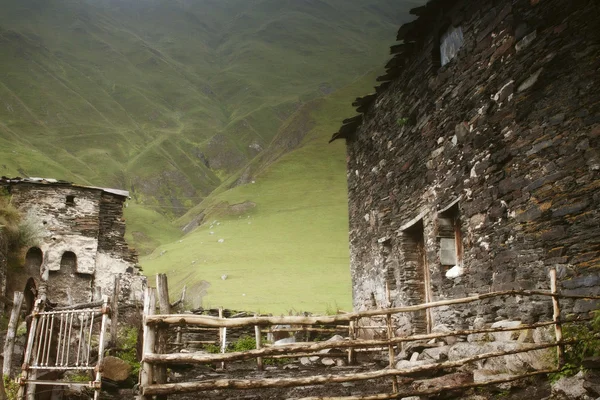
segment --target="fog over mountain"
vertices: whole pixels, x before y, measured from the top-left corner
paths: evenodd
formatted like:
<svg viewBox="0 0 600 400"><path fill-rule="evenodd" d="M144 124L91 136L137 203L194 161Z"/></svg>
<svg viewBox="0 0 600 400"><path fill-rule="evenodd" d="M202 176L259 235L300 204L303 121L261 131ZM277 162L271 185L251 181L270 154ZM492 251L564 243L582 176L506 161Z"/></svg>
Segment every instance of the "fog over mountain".
<svg viewBox="0 0 600 400"><path fill-rule="evenodd" d="M327 155L333 165L322 169L306 183L302 179L311 175L301 171L288 171L284 177L301 188L287 191L304 193L305 184L318 188L317 180L336 181L335 192L319 199L310 206L328 207L327 199L335 198L336 232L343 238L334 245L344 248L345 197L343 148L326 146L326 138L343 118L352 115L351 100L374 85L373 76L364 79L365 74L383 67L400 24L411 19L407 11L424 1L360 0L1 0L0 23L0 174L7 176L40 176L64 179L83 184L117 187L130 190L132 198L127 211L129 239L145 254L160 244L180 240L181 228L191 222L190 229L203 223L211 212L228 208L216 200L232 189L266 179L265 175L287 154L305 146L308 140L319 141L319 146L303 155L304 169L318 164L315 160ZM325 103L332 107L325 116L322 112ZM277 199L292 208L291 200ZM354 90L342 91L353 83ZM258 210L262 203L254 198Z"/></svg>

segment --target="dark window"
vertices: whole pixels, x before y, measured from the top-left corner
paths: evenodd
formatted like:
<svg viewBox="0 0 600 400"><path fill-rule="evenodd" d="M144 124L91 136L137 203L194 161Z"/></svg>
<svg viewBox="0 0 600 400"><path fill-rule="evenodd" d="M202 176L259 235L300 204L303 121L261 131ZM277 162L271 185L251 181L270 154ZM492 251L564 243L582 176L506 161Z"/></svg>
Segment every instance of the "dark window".
<svg viewBox="0 0 600 400"><path fill-rule="evenodd" d="M462 240L460 228L460 216L458 203L453 205L448 209L442 212L438 216L439 259L441 264L447 266L462 265Z"/></svg>
<svg viewBox="0 0 600 400"><path fill-rule="evenodd" d="M43 254L40 248L36 247L32 247L27 251L25 259L25 263L27 268L31 268L33 269L38 268L42 265L43 259Z"/></svg>
<svg viewBox="0 0 600 400"><path fill-rule="evenodd" d="M75 196L73 195L67 195L66 198L66 205L69 206L74 206L75 204Z"/></svg>
<svg viewBox="0 0 600 400"><path fill-rule="evenodd" d="M441 34L439 43L440 45L440 60L441 66L448 64L456 55L464 43L464 39L462 30L460 26L456 27L450 26L445 32Z"/></svg>
<svg viewBox="0 0 600 400"><path fill-rule="evenodd" d="M61 270L69 272L76 272L77 266L77 259L76 254L70 251L66 251L62 256L60 266Z"/></svg>

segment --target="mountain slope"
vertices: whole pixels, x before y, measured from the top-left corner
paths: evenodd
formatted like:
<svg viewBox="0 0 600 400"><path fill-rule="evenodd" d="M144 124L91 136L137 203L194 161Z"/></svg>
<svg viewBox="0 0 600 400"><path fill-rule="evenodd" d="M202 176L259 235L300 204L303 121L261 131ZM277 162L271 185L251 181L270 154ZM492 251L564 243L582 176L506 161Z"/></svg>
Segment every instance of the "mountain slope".
<svg viewBox="0 0 600 400"><path fill-rule="evenodd" d="M0 149L2 175L48 175L47 165L58 164L50 170L57 178L130 189L138 203L158 207L169 215L181 215L267 147L281 125L302 104L335 90L381 62L401 14L409 5L398 6L394 0L349 1L345 0L208 0L204 1L136 0L3 0L0 24L0 140L13 144ZM11 156L18 147L39 152L32 160Z"/></svg>
<svg viewBox="0 0 600 400"><path fill-rule="evenodd" d="M353 112L349 105L354 97L369 91L374 79L361 78L366 71L382 66L398 25L409 18L406 11L424 1L420 0L0 0L0 175L53 177L96 186L114 186L130 190L132 198L125 212L128 239L145 255L163 243L163 247L141 261L148 274L166 271L175 289L187 283L193 286L194 302L281 312L292 307L318 311L337 306L349 308L346 193L343 144L325 144L342 120Z"/></svg>
<svg viewBox="0 0 600 400"><path fill-rule="evenodd" d="M180 219L181 223L189 222L203 212L205 222L182 238L159 248L152 254L142 259L145 273L150 276L159 272L167 272L174 297L186 283L191 306L225 306L240 309L284 313L290 310L323 312L337 308L351 309L351 296L348 251L348 233L345 161L345 145L340 142L327 144L330 135L353 110L347 100L367 91L374 81L373 73L324 98L305 104L279 133L283 137L299 135L285 130L295 128L304 120L306 130L301 135L299 147L266 166L255 176L255 180L212 196Z"/></svg>

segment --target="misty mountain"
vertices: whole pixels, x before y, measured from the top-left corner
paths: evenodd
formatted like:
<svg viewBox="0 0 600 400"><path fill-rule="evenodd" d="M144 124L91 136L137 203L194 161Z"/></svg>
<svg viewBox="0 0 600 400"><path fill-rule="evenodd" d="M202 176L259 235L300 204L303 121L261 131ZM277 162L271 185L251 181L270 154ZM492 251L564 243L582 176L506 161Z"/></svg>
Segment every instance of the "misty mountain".
<svg viewBox="0 0 600 400"><path fill-rule="evenodd" d="M336 90L383 63L395 30L414 2L399 5L396 0L177 0L3 0L0 21L0 171L2 175L50 176L84 183L128 188L138 202L178 215L208 196L215 188L266 149L284 122L303 104Z"/></svg>

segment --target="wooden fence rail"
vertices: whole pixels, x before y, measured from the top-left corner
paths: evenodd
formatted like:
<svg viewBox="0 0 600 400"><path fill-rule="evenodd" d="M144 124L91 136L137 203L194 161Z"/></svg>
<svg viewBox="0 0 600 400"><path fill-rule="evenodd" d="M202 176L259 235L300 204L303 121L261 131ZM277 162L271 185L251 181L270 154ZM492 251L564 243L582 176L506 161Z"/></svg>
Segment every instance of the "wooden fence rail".
<svg viewBox="0 0 600 400"><path fill-rule="evenodd" d="M485 353L470 357L463 358L455 361L449 361L403 369L392 368L362 373L335 375L326 375L301 378L287 378L241 379L220 379L195 382L160 384L151 385L142 388L142 395L151 395L175 393L186 393L218 389L244 389L288 387L359 381L387 377L412 375L412 374L459 367L472 362L498 357L554 347L558 344L576 343L572 340L558 343L532 344L519 349Z"/></svg>
<svg viewBox="0 0 600 400"><path fill-rule="evenodd" d="M291 355L302 352L315 352L327 349L337 348L341 349L346 348L356 349L363 348L380 347L415 341L431 340L454 336L465 336L471 334L476 334L517 331L537 328L554 325L554 322L544 322L527 325L521 325L517 327L504 327L481 329L464 330L429 334L415 335L407 337L395 337L390 339L364 340L349 340L330 342L321 342L306 344L288 344L241 352L235 352L219 354L191 353L158 354L150 353L144 355L143 361L152 364L166 363L171 364L204 364L214 362L227 362L251 359L258 357L265 357L277 355Z"/></svg>
<svg viewBox="0 0 600 400"><path fill-rule="evenodd" d="M154 314L154 300L151 288L147 297L152 305L145 306L144 325L144 349L140 385L140 399L149 399L153 396L165 397L169 394L188 393L222 389L257 389L278 388L362 381L385 378L392 380L392 393L345 398L378 399L388 399L439 393L445 390L485 385L490 383L467 384L417 391L400 390L399 381L412 374L449 369L486 359L551 348L557 348L558 364L556 368L519 375L496 382L500 383L559 370L563 366L564 346L575 341L562 339L562 325L569 322L560 318L559 299L581 299L600 300L600 296L562 295L557 291L556 274L554 270L550 274L550 291L534 290L515 290L494 292L470 296L465 298L444 300L415 305L326 316L245 316L237 318L228 318L188 314ZM153 383L153 368L179 364L222 364L255 359L259 370L262 369L264 358L293 358L319 356L327 358L330 354L319 353L329 349L339 349L348 352L334 355L348 358L348 363L354 363L358 351L386 351L389 360L387 369L356 373L304 377L245 379L216 379L193 382L167 383L162 379ZM547 296L552 302L554 320L530 324L522 324L518 326L461 330L405 336L395 336L392 314L409 313L439 307L465 304L504 296ZM395 353L399 346L405 343L479 334L530 330L554 326L555 341L535 344L520 343L519 348L506 351L489 352L452 361L448 361L402 369L396 367ZM186 328L191 332L219 331L220 354L194 353L166 353L163 348L157 349L153 341L162 330ZM274 346L262 343L261 333L277 332L297 332L348 333L345 340L286 344ZM256 349L238 352L225 352L227 329L245 328L253 330ZM385 338L379 339L359 339L359 329L380 329ZM382 325L360 325L359 321L364 318L373 321L373 317L381 317Z"/></svg>
<svg viewBox="0 0 600 400"><path fill-rule="evenodd" d="M146 324L151 325L161 324L174 325L182 324L196 326L224 328L244 327L257 325L261 326L278 325L324 325L342 322L349 322L356 319L419 311L443 306L472 303L472 302L504 296L546 296L561 299L577 299L600 300L600 296L564 295L549 291L511 290L494 292L462 298L425 303L417 305L385 309L369 310L338 315L326 316L275 316L271 317L267 316L247 317L231 319L191 314L150 315L145 318Z"/></svg>

